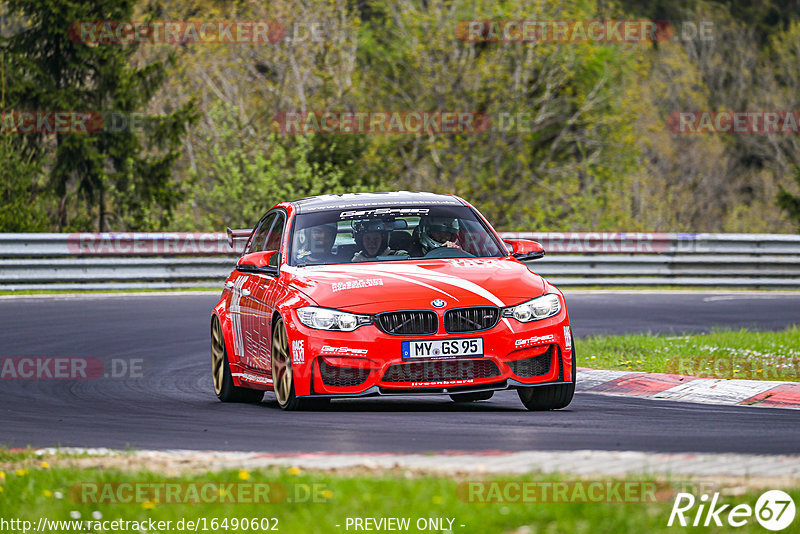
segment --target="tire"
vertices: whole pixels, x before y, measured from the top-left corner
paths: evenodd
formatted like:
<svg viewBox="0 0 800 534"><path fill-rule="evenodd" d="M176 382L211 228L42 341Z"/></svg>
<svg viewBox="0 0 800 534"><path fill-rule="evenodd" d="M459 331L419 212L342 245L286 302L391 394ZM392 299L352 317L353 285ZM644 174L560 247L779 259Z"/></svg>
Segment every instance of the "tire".
<svg viewBox="0 0 800 534"><path fill-rule="evenodd" d="M454 402L460 403L480 401L487 400L491 399L494 393L493 391L487 391L483 392L451 394L450 397Z"/></svg>
<svg viewBox="0 0 800 534"><path fill-rule="evenodd" d="M572 354L572 366L571 381L567 383L534 387L518 388L518 394L520 399L526 408L531 411L542 411L562 409L568 406L572 401L575 392L576 376L576 365L575 348L573 343Z"/></svg>
<svg viewBox="0 0 800 534"><path fill-rule="evenodd" d="M297 397L295 393L291 357L286 329L282 318L278 318L274 323L271 356L273 387L280 408L287 411L306 410L324 410L330 403L330 398L319 397L315 398Z"/></svg>
<svg viewBox="0 0 800 534"><path fill-rule="evenodd" d="M223 335L219 319L215 316L212 321L211 333L212 379L215 393L220 401L227 402L257 403L261 401L264 395L263 391L235 386L233 382Z"/></svg>

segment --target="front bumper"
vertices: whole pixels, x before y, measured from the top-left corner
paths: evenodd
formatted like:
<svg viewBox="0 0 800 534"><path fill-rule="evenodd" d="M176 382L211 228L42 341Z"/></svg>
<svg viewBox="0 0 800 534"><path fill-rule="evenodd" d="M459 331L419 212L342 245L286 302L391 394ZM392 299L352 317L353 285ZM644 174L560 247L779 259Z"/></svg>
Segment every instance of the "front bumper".
<svg viewBox="0 0 800 534"><path fill-rule="evenodd" d="M449 334L440 328L439 333L426 336L389 335L373 324L364 326L352 332L334 332L311 329L300 324L295 315L287 322L288 334L293 352L293 369L297 396L356 397L382 395L428 395L501 390L561 383L571 380L573 363L567 310L563 309L559 314L551 318L530 323L520 323L513 319L503 319L492 329L473 333ZM483 356L445 359L402 358L402 341L475 338L483 338Z"/></svg>

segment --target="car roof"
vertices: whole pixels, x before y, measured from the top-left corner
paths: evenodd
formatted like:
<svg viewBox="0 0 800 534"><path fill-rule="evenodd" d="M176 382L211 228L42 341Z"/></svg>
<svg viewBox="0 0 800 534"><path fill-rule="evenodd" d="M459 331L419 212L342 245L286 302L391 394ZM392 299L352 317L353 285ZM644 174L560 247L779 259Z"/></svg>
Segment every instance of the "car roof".
<svg viewBox="0 0 800 534"><path fill-rule="evenodd" d="M456 196L437 194L426 192L400 191L392 192L358 193L332 194L309 197L298 200L292 202L298 214L335 209L370 208L384 207L396 205L408 206L421 205L466 205L463 201Z"/></svg>

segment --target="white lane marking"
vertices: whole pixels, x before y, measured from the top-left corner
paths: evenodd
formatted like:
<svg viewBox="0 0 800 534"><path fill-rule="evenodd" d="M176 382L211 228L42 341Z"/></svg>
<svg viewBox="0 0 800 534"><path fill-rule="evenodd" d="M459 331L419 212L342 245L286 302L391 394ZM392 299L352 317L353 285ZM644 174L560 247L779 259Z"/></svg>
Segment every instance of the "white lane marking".
<svg viewBox="0 0 800 534"><path fill-rule="evenodd" d="M605 370L583 369L578 369L577 374L576 387L578 391L584 391L589 390L594 387L623 377L634 373L632 373L625 371Z"/></svg>
<svg viewBox="0 0 800 534"><path fill-rule="evenodd" d="M706 297L702 299L705 302L725 301L738 300L775 300L782 296L787 296L785 295L740 295L719 295L717 296Z"/></svg>
<svg viewBox="0 0 800 534"><path fill-rule="evenodd" d="M737 379L732 380L724 379L697 379L673 387L655 394L654 398L673 400L677 400L710 404L736 404L784 383L780 382L747 380Z"/></svg>

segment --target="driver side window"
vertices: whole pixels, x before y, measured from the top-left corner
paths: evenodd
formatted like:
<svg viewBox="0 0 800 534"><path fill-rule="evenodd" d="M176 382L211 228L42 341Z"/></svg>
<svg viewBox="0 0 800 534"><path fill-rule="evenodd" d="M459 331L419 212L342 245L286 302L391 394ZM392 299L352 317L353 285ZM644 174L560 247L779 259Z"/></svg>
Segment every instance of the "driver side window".
<svg viewBox="0 0 800 534"><path fill-rule="evenodd" d="M272 227L266 236L264 248L263 251L278 251L280 250L283 233L285 225L285 217L282 212L278 212ZM279 261L280 253L273 255L270 260L270 265L275 266L279 266Z"/></svg>
<svg viewBox="0 0 800 534"><path fill-rule="evenodd" d="M270 231L279 213L275 212L266 216L260 224L253 237L249 252L258 252L268 250L270 250L265 248Z"/></svg>

